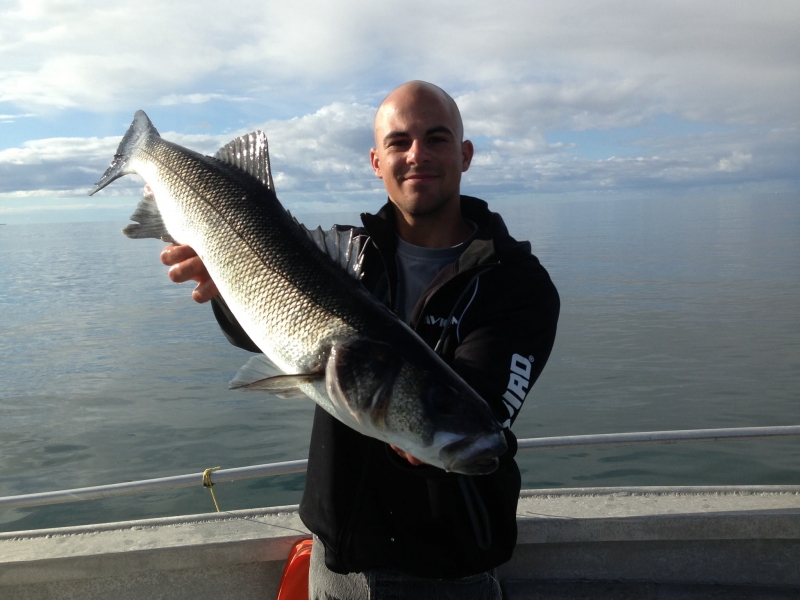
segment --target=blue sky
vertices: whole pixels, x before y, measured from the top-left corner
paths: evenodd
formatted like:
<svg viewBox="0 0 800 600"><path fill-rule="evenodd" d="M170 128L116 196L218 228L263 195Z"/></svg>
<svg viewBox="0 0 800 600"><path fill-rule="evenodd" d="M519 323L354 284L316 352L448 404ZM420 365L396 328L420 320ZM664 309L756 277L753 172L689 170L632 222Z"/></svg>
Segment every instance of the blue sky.
<svg viewBox="0 0 800 600"><path fill-rule="evenodd" d="M456 98L465 120L465 134L476 143L477 154L462 190L488 198L533 202L542 195L593 196L626 194L656 197L793 192L800 191L800 4L796 0L631 2L625 1L362 1L269 3L237 0L184 2L65 0L0 1L0 223L124 219L132 211L142 182L126 177L91 199L85 194L107 166L136 109L144 109L164 137L209 154L238 134L261 128L268 135L278 197L294 212L363 210L377 207L385 196L368 165L372 114L380 101L396 84L422 78L442 86Z"/></svg>

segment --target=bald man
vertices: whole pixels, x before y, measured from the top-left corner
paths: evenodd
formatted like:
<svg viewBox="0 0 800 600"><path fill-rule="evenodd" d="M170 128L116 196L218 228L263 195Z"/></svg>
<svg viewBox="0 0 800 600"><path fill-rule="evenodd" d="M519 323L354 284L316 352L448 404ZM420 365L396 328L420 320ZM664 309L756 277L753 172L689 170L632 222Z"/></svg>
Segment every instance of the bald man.
<svg viewBox="0 0 800 600"><path fill-rule="evenodd" d="M375 439L358 434L317 406L311 436L306 484L299 515L314 536L310 577L310 599L441 598L501 598L495 568L510 558L516 542L516 508L521 478L515 461L516 439L509 429L553 349L560 299L545 269L530 252L530 244L512 239L501 217L491 212L484 201L460 194L461 174L469 168L473 154L473 143L463 139L463 123L455 100L435 85L415 80L393 90L378 108L374 121L375 147L369 152L372 168L387 190L388 202L375 214L362 214L363 227L354 228L364 248L363 283L372 294L396 312L486 400L504 429L509 448L494 474L472 477L444 472ZM193 296L200 303L211 299L215 315L229 341L243 348L258 351L227 308L194 251L185 246L169 246L161 255L173 281L197 280Z"/></svg>

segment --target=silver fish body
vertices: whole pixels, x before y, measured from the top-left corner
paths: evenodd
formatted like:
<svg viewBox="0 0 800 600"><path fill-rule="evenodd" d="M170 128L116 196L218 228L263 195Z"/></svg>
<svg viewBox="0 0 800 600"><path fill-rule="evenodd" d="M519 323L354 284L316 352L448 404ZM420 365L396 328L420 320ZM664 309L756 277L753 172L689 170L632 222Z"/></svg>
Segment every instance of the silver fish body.
<svg viewBox="0 0 800 600"><path fill-rule="evenodd" d="M190 245L202 259L221 294L244 330L283 375L248 381L245 387L286 394L300 391L345 424L362 433L394 445L429 464L464 474L486 474L497 468L499 456L507 450L504 435L487 404L411 330L320 249L280 204L268 179L248 167L249 173L226 160L201 155L162 139L143 112L139 110L112 163L90 195L124 174L139 173L152 191L152 197L145 197L132 218L142 222L125 229L131 237L155 237Z"/></svg>

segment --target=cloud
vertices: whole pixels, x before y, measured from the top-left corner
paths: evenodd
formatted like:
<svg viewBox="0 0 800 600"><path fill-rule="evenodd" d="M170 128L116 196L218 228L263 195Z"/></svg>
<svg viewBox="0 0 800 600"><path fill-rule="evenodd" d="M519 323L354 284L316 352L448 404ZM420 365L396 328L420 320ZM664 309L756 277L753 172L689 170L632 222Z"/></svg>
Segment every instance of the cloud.
<svg viewBox="0 0 800 600"><path fill-rule="evenodd" d="M371 124L375 108L363 105L334 103L308 115L284 121L268 121L256 126L268 133L273 173L279 192L340 192L353 193L381 189L369 166L368 150L372 143ZM54 192L82 195L99 179L113 157L121 136L100 138L53 138L28 141L19 146L0 151L0 193L11 194L39 195ZM210 155L235 137L249 131L243 130L229 134L186 134L161 131L162 137L191 149ZM142 184L138 177L124 177L103 190L102 195L114 196L135 194Z"/></svg>
<svg viewBox="0 0 800 600"><path fill-rule="evenodd" d="M319 189L373 190L380 185L369 164L368 149L374 145L372 127L375 108L365 105L334 103L312 114L286 121L272 121L262 124L262 129L268 133L273 164L286 190Z"/></svg>
<svg viewBox="0 0 800 600"><path fill-rule="evenodd" d="M201 104L209 102L213 100L219 100L231 102L242 102L251 101L251 98L239 97L216 93L197 93L183 95L171 94L158 99L157 104L164 106L168 106L186 104Z"/></svg>
<svg viewBox="0 0 800 600"><path fill-rule="evenodd" d="M721 158L717 163L717 170L722 172L733 173L740 171L753 161L753 155L750 153L744 153L740 151L733 151L729 157Z"/></svg>
<svg viewBox="0 0 800 600"><path fill-rule="evenodd" d="M486 133L507 133L507 138L481 137L473 164L464 179L464 192L494 195L612 190L669 193L695 187L756 185L760 184L797 186L796 156L800 155L800 131L796 128L732 130L659 137L642 137L621 144L622 153L597 160L579 156L574 144L549 144L545 134L534 129L520 137L502 124L495 129L484 129ZM257 126L268 134L273 174L280 198L317 207L334 203L340 206L368 203L373 206L384 194L381 182L375 178L369 165L368 150L373 144L371 124L375 108L364 104L334 103L296 119L265 121ZM84 195L106 168L118 145L120 136L101 138L58 138L30 141L20 146L0 151L0 193L32 198L55 193L66 199ZM164 138L209 155L246 130L224 135L161 132ZM99 197L128 197L140 194L141 179L126 176L105 189Z"/></svg>
<svg viewBox="0 0 800 600"><path fill-rule="evenodd" d="M593 79L581 82L542 82L523 84L504 84L462 94L456 98L465 121L465 128L470 133L490 137L525 137L532 131L555 129L583 130L588 129L607 129L640 125L664 111L666 107L657 103L641 85L631 80L603 80Z"/></svg>
<svg viewBox="0 0 800 600"><path fill-rule="evenodd" d="M222 4L208 0L167 4L150 0L120 2L42 0L1 14L0 25L0 101L21 107L129 110L161 101L245 98L266 103L277 94L303 102L309 91L335 90L363 103L407 78L423 78L437 81L476 107L505 103L526 113L543 108L542 120L582 128L641 122L657 111L684 118L751 125L795 125L799 120L800 74L794 58L800 54L800 4L792 0L757 3L741 0L687 3L680 0L632 4L619 0L609 2L500 0L488 4L474 0L457 4L391 0L380 3L353 0L337 3L309 1L255 4L238 0ZM489 121L472 112L476 127L508 128L502 118Z"/></svg>
<svg viewBox="0 0 800 600"><path fill-rule="evenodd" d="M439 83L457 99L477 153L464 182L475 193L514 193L607 190L678 190L693 186L800 185L794 162L800 148L800 74L795 57L800 55L800 3L784 0L758 4L742 0L711 0L700 3L672 0L656 3L502 0L490 3L466 0L457 4L409 0L270 3L198 1L170 3L122 0L112 5L98 0L30 0L0 10L0 123L8 147L0 150L0 194L83 194L107 167L120 136L90 137L109 132L120 117L145 106L166 138L210 155L236 135L261 127L269 136L274 178L281 196L319 203L374 200L383 190L368 164L373 108L390 89L406 79L421 78ZM133 194L140 182L127 176L104 191L107 196ZM85 128L60 123L59 113L86 118ZM63 137L42 138L41 132L56 122Z"/></svg>
<svg viewBox="0 0 800 600"><path fill-rule="evenodd" d="M466 175L467 186L485 193L522 193L539 192L558 193L582 191L593 192L608 190L653 193L663 196L689 189L715 186L724 189L739 186L797 186L796 157L800 151L800 137L797 130L793 128L764 131L749 131L745 137L739 132L708 133L674 136L666 138L644 138L628 143L626 155L595 159L583 158L574 154L571 148L553 148L549 151L520 152L518 147L495 144L478 153L473 167Z"/></svg>
<svg viewBox="0 0 800 600"><path fill-rule="evenodd" d="M119 138L53 138L25 142L22 146L0 150L0 193L23 192L38 193L44 191L68 191L74 194L77 190L90 188L85 184L97 180L109 163L119 142Z"/></svg>
<svg viewBox="0 0 800 600"><path fill-rule="evenodd" d="M54 211L63 212L67 212L83 210L117 210L120 206L96 203L64 204L49 203L38 205L14 206L8 207L0 206L0 215L16 216L21 215L26 215L31 213L50 212Z"/></svg>
<svg viewBox="0 0 800 600"><path fill-rule="evenodd" d="M32 113L26 113L24 114L0 114L0 124L9 124L17 122L20 119L31 118L37 116Z"/></svg>

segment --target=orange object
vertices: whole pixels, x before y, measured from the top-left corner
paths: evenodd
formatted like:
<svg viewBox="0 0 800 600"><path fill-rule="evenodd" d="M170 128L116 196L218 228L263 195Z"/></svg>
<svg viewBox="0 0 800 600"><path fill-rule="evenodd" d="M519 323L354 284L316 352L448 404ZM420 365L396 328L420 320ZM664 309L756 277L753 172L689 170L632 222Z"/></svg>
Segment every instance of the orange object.
<svg viewBox="0 0 800 600"><path fill-rule="evenodd" d="M278 593L277 600L308 600L309 594L309 571L312 546L312 539L306 539L297 543L292 549L285 564Z"/></svg>

